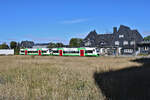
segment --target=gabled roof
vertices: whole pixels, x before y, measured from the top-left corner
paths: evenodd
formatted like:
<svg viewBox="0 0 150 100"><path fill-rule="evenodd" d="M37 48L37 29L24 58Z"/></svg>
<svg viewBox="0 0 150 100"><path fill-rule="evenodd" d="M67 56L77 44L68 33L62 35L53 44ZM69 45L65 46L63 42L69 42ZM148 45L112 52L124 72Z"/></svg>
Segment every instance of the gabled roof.
<svg viewBox="0 0 150 100"><path fill-rule="evenodd" d="M98 43L101 43L102 42L106 45L110 46L112 44L113 38L113 34L98 34L98 38L97 36L98 40Z"/></svg>
<svg viewBox="0 0 150 100"><path fill-rule="evenodd" d="M120 27L118 31L116 27L114 28L114 32L111 34L97 34L97 32L95 30L90 32L84 40L86 40L83 42L90 41L92 44L92 46L96 46L94 45L99 46L97 45L102 46L111 46L115 45L115 41L119 41L121 43L120 46L123 46L123 41L133 41L140 42L144 39L143 38L140 33L136 30L132 30L128 27L123 25L120 25ZM123 38L119 38L119 35L123 35Z"/></svg>

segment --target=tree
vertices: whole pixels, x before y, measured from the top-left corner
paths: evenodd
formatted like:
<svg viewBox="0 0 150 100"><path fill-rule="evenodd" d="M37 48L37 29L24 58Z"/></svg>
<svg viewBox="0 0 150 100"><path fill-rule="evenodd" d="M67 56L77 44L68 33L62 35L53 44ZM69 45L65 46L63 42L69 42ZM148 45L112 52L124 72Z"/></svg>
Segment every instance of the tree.
<svg viewBox="0 0 150 100"><path fill-rule="evenodd" d="M56 43L56 47L59 47L57 48L62 47L65 45L62 43Z"/></svg>
<svg viewBox="0 0 150 100"><path fill-rule="evenodd" d="M20 48L20 44L19 41L16 45L16 48L14 48L15 54L15 55L19 55Z"/></svg>
<svg viewBox="0 0 150 100"><path fill-rule="evenodd" d="M62 43L54 43L50 42L48 48L56 48L63 47L65 45Z"/></svg>
<svg viewBox="0 0 150 100"><path fill-rule="evenodd" d="M69 43L69 46L72 47L80 47L81 42L82 44L83 39L77 38L72 38Z"/></svg>
<svg viewBox="0 0 150 100"><path fill-rule="evenodd" d="M11 41L10 46L11 49L13 49L17 48L17 42L13 41Z"/></svg>
<svg viewBox="0 0 150 100"><path fill-rule="evenodd" d="M150 34L149 36L145 37L144 38L145 41L150 41Z"/></svg>
<svg viewBox="0 0 150 100"><path fill-rule="evenodd" d="M48 46L48 48L55 48L56 46L56 44L51 42L50 42Z"/></svg>
<svg viewBox="0 0 150 100"><path fill-rule="evenodd" d="M9 46L5 43L4 43L0 45L0 49L9 49Z"/></svg>

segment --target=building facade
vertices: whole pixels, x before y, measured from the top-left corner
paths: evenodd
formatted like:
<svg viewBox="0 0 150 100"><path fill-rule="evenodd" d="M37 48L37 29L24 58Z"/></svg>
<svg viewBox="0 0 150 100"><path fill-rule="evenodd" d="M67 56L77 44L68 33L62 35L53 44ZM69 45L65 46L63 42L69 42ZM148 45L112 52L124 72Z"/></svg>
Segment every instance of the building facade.
<svg viewBox="0 0 150 100"><path fill-rule="evenodd" d="M141 54L150 54L150 41L143 41L137 44L138 49L138 53Z"/></svg>
<svg viewBox="0 0 150 100"><path fill-rule="evenodd" d="M29 41L25 40L27 41L22 41L20 45L22 48L32 48L34 46L34 42L33 41Z"/></svg>
<svg viewBox="0 0 150 100"><path fill-rule="evenodd" d="M97 34L97 32L95 30L90 32L85 38L81 44L81 46L90 47L99 47L100 49L100 53L103 54L131 54L135 53L135 52L137 49L137 43L141 43L139 42L143 41L143 38L140 33L136 30L131 30L129 27L122 25L121 24L118 30L117 27L114 27L113 29L113 33L111 34Z"/></svg>

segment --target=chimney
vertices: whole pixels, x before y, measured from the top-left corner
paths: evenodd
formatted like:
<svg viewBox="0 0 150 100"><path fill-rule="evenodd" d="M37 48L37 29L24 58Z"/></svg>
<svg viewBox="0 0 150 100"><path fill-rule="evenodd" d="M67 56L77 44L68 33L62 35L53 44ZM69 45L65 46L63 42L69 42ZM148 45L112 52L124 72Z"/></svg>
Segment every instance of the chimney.
<svg viewBox="0 0 150 100"><path fill-rule="evenodd" d="M117 33L117 27L114 27L113 29L113 33Z"/></svg>

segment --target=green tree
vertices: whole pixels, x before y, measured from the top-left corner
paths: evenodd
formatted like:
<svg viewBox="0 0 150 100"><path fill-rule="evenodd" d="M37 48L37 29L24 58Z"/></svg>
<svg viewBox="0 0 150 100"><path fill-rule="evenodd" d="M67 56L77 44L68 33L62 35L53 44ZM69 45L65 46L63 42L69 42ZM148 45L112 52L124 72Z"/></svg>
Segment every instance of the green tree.
<svg viewBox="0 0 150 100"><path fill-rule="evenodd" d="M13 41L11 41L10 46L11 49L13 49L17 48L17 42Z"/></svg>
<svg viewBox="0 0 150 100"><path fill-rule="evenodd" d="M83 40L84 39L76 38L72 38L69 43L69 46L72 47L80 47L80 45Z"/></svg>
<svg viewBox="0 0 150 100"><path fill-rule="evenodd" d="M48 48L55 48L56 46L56 44L51 42L50 42L48 46Z"/></svg>
<svg viewBox="0 0 150 100"><path fill-rule="evenodd" d="M56 43L56 47L59 47L57 48L62 47L65 45L62 43Z"/></svg>
<svg viewBox="0 0 150 100"><path fill-rule="evenodd" d="M15 55L19 55L20 48L20 44L19 41L16 45L16 48L14 48L15 54Z"/></svg>
<svg viewBox="0 0 150 100"><path fill-rule="evenodd" d="M9 49L9 46L5 43L4 43L0 45L0 49Z"/></svg>
<svg viewBox="0 0 150 100"><path fill-rule="evenodd" d="M145 37L144 38L145 41L150 41L150 34L149 36Z"/></svg>
<svg viewBox="0 0 150 100"><path fill-rule="evenodd" d="M50 42L48 46L48 48L56 48L63 47L65 45L62 43L54 43Z"/></svg>

